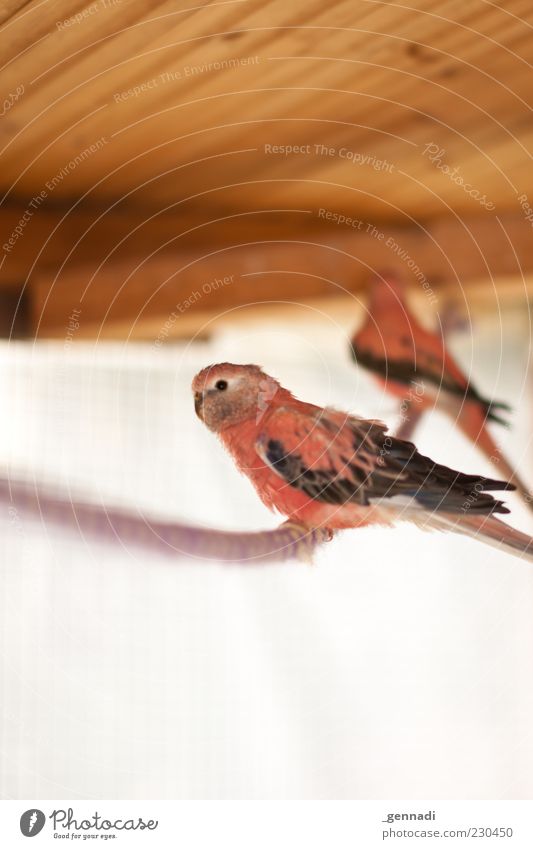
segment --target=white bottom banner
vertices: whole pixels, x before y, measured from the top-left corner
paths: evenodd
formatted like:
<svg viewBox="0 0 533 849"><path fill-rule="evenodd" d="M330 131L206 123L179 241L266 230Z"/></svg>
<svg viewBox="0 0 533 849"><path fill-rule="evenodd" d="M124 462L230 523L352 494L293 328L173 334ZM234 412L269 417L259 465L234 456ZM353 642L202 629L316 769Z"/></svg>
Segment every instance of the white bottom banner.
<svg viewBox="0 0 533 849"><path fill-rule="evenodd" d="M131 846L196 848L230 846L234 849L265 849L304 846L308 849L354 849L392 846L405 847L500 847L504 849L531 849L533 845L533 801L188 801L60 801L10 800L0 802L0 845L8 847L27 845L28 838L36 838L35 846L70 842L101 845L102 841L123 847Z"/></svg>

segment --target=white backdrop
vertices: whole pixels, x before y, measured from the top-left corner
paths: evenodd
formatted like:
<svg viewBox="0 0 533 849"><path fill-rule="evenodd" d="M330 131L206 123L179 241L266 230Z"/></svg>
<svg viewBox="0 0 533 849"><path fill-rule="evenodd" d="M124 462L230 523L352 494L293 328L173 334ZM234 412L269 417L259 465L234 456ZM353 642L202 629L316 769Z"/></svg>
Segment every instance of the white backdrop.
<svg viewBox="0 0 533 849"><path fill-rule="evenodd" d="M0 795L4 798L530 798L533 791L533 566L473 541L424 533L410 527L346 532L318 553L315 565L233 566L165 559L90 541L30 521L14 525L1 510ZM382 396L367 376L354 370L338 327L308 315L304 324L253 325L196 345L117 345L5 344L0 350L0 464L14 476L30 476L103 502L139 506L153 514L229 528L267 528L277 524L193 413L189 385L196 370L213 361L258 362L303 398L394 422L394 402ZM478 320L475 348L469 335L453 338L454 350L471 369L481 390L514 404L513 428L497 435L533 483L530 447L532 398L525 376L528 353L528 318L522 307L499 318ZM480 455L438 414L432 414L416 436L421 451L466 471L493 472ZM533 532L533 521L511 495L515 524Z"/></svg>

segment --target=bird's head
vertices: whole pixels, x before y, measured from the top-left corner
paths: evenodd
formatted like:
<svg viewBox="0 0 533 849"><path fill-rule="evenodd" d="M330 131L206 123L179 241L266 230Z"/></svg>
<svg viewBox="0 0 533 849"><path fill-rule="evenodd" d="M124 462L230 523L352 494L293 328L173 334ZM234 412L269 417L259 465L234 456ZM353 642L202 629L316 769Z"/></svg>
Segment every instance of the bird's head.
<svg viewBox="0 0 533 849"><path fill-rule="evenodd" d="M370 307L371 311L376 311L381 308L387 310L403 305L405 294L405 286L402 280L393 272L386 271L376 275L370 282Z"/></svg>
<svg viewBox="0 0 533 849"><path fill-rule="evenodd" d="M209 429L215 432L219 432L232 425L251 419L260 420L274 396L283 391L278 382L266 374L257 365L237 365L229 363L223 363L206 367L196 375L192 383L192 388L196 413Z"/></svg>

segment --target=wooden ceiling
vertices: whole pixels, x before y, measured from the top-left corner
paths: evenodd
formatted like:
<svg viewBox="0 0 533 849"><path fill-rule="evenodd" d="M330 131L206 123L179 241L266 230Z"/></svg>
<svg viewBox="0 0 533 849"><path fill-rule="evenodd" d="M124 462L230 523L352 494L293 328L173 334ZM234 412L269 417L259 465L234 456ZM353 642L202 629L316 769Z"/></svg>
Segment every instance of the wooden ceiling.
<svg viewBox="0 0 533 849"><path fill-rule="evenodd" d="M4 286L38 292L41 326L58 324L57 317L42 318L43 299L66 271L86 285L103 263L120 278L120 262L185 252L206 254L210 247L318 234L322 240L359 239L369 226L404 228L422 233L438 218L512 221L523 243L531 233L527 204L533 205L533 75L533 5L530 0L412 0L405 4L375 0L284 0L221 0L217 2L141 2L137 0L40 0L3 0L0 4L2 89L6 96L1 121L0 217L4 238L11 236L25 213L31 212L14 244L5 250L0 275ZM358 220L351 227L320 210ZM529 269L529 259L521 257L521 268ZM512 273L509 260L500 273Z"/></svg>

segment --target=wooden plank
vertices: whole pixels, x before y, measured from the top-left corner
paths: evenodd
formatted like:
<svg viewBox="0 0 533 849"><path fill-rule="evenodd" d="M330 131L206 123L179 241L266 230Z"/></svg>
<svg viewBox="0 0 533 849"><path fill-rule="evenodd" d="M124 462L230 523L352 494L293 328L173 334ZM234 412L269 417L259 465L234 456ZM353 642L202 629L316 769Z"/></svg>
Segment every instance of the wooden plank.
<svg viewBox="0 0 533 849"><path fill-rule="evenodd" d="M0 5L0 23L6 23L24 7L29 5L30 0L1 0Z"/></svg>
<svg viewBox="0 0 533 849"><path fill-rule="evenodd" d="M403 171L420 178L420 153L394 141L399 136L420 142L425 129L461 160L470 158L469 171L485 178L486 158L496 151L499 168L511 160L515 177L528 192L533 188L533 170L520 141L529 116L530 84L521 58L531 58L532 44L523 37L533 13L516 0L502 9L479 2L413 3L411 8L377 4L332 3L288 4L278 1L265 4L259 2L210 6L189 14L168 3L146 13L127 1L59 34L51 12L49 37L12 63L8 80L32 79L47 71L6 116L5 140L20 136L3 155L5 185L17 179L16 190L28 193L62 169L89 142L106 135L105 147L77 168L56 188L56 195L77 197L87 189L97 196L117 196L148 180L137 196L162 202L218 184L221 173L230 179L270 178L273 166L283 174L309 171L305 162L275 163L258 157L228 159L221 168L216 154L261 145L268 118L287 143L298 139L335 145L350 137L354 146L387 151ZM162 72L260 52L261 62L241 69L197 74L174 85L160 85L146 95L116 103L113 95ZM465 193L429 170L427 186L455 208L474 211ZM335 181L348 181L354 174L344 163L313 162L314 179L330 180L328 171L336 171ZM414 190L403 199L410 214L426 214L427 193ZM496 201L509 208L514 200L494 170L486 178L495 183ZM395 175L388 183L392 198L405 195L404 182ZM263 185L263 197L272 200L284 196L275 182ZM196 158L211 157L204 165L167 172L190 161L192 149ZM18 48L29 43L28 26L20 27ZM62 0L61 15L75 10L75 4ZM521 44L521 52L514 57L506 45ZM242 125L221 131L208 128L238 123ZM231 201L224 197L214 204L227 208ZM338 119L353 124L340 131ZM177 134L183 137L181 144L170 142ZM338 61L354 58L365 65ZM295 85L313 90L289 91ZM292 118L309 118L302 126ZM160 173L166 175L154 183L150 179ZM448 131L438 121L450 121ZM309 196L302 184L301 198ZM227 93L242 89L242 96ZM512 16L524 13L525 21Z"/></svg>
<svg viewBox="0 0 533 849"><path fill-rule="evenodd" d="M206 242L213 246L226 245L240 240L279 237L280 233L304 231L305 223L301 214L290 210L257 211L249 215L236 213L224 215L219 221L214 215L207 218L202 209L188 207L182 214L179 207L165 211L147 208L132 208L123 203L111 203L107 206L75 205L71 207L46 205L47 197L40 206L28 198L24 206L5 206L0 209L0 227L4 238L0 248L0 288L21 288L26 282L31 285L34 275L44 273L51 277L88 262L95 269L101 262L119 262L131 256L148 255L163 249L200 249Z"/></svg>
<svg viewBox="0 0 533 849"><path fill-rule="evenodd" d="M120 319L94 322L83 320L82 315L75 316L74 329L69 331L69 323L50 332L49 338L83 342L91 339L141 341L147 342L159 348L184 339L199 342L208 339L220 330L245 328L249 333L255 326L283 322L295 325L302 321L317 320L317 316L327 317L337 322L340 331L344 327L348 333L361 320L366 303L367 289L363 286L351 293L309 298L298 303L284 302L251 302L226 311L206 309L189 311L180 316L179 321L171 321L167 313L158 315L137 317L135 321ZM442 315L449 301L453 301L467 318L475 308L477 316L482 312L493 314L496 305L527 303L533 295L533 274L495 278L489 282L486 278L467 281L459 292L455 283L437 287L438 301L430 305L424 293L414 288L410 289L408 295L411 308L428 327L437 324L436 314Z"/></svg>
<svg viewBox="0 0 533 849"><path fill-rule="evenodd" d="M63 336L73 310L79 310L77 336L114 334L117 327L128 327L134 336L137 327L158 324L161 334L197 313L224 314L228 311L239 311L250 304L277 302L306 302L311 299L359 292L376 270L392 270L402 275L432 303L437 299L439 286L452 285L460 291L464 281L480 278L491 280L533 271L533 243L530 225L519 216L506 216L502 220L479 218L463 221L449 219L437 221L428 227L395 228L390 226L356 228L324 217L322 231L299 237L257 241L198 251L169 252L147 260L141 256L124 258L120 263L109 262L98 268L93 265L74 267L58 275L36 274L32 284L33 329L37 336Z"/></svg>

